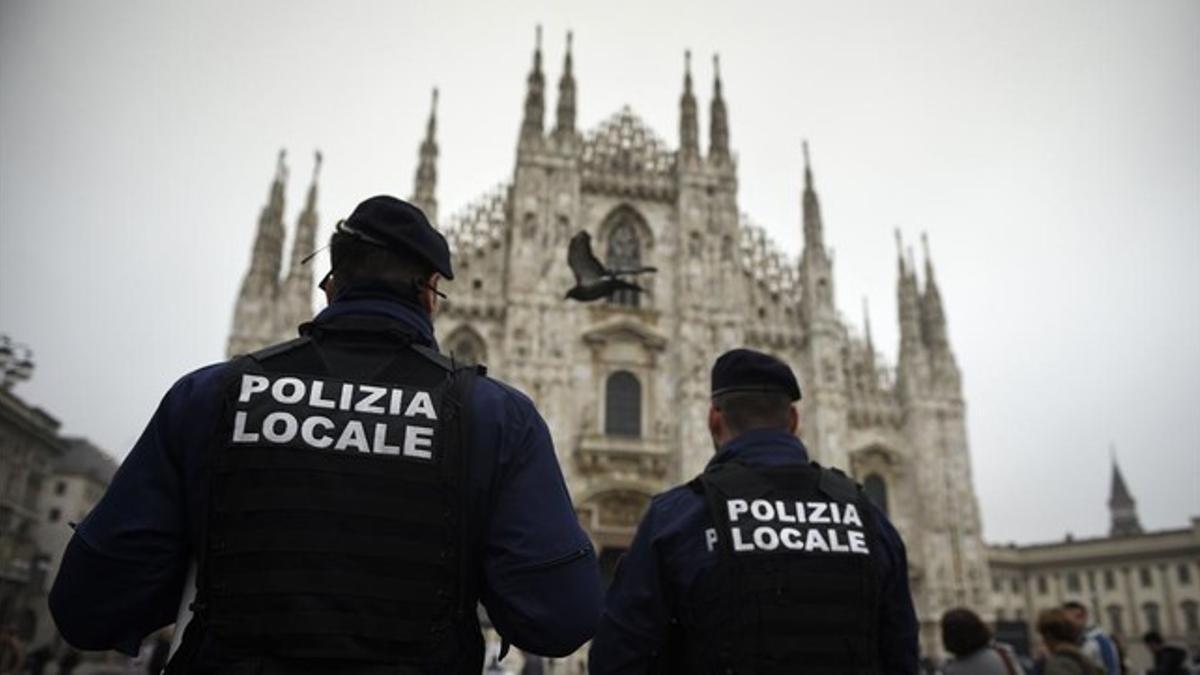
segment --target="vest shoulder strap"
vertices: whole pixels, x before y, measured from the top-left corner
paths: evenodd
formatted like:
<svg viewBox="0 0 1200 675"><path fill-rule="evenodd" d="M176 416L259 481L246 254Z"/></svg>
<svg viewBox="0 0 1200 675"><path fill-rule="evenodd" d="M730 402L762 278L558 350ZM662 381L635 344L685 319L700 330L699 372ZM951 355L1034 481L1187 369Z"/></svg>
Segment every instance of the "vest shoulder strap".
<svg viewBox="0 0 1200 675"><path fill-rule="evenodd" d="M302 336L284 342L269 346L246 355L247 357L255 362L261 362L276 356L287 353L305 346L311 343L311 338L307 336Z"/></svg>
<svg viewBox="0 0 1200 675"><path fill-rule="evenodd" d="M412 343L410 347L431 362L448 372L454 372L459 370L468 369L473 371L475 375L481 376L486 375L487 370L485 366L481 364L475 365L469 365L457 362L453 359L430 347L419 343Z"/></svg>
<svg viewBox="0 0 1200 675"><path fill-rule="evenodd" d="M852 502L858 498L860 488L859 484L839 469L830 467L820 467L821 474L817 488L826 495L839 501Z"/></svg>

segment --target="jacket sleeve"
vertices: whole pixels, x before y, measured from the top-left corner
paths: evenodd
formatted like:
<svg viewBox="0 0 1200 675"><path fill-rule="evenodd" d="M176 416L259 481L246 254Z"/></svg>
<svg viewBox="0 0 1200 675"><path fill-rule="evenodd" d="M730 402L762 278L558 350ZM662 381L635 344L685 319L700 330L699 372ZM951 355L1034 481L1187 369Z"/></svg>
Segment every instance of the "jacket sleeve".
<svg viewBox="0 0 1200 675"><path fill-rule="evenodd" d="M491 512L484 542L483 562L484 584L480 595L489 617L502 637L524 651L545 656L566 656L592 637L599 614L601 583L595 554L577 519L545 422L527 398L507 388L499 399L482 392L486 399L476 403L503 406L504 414L495 421L496 429L477 429L495 447L496 461Z"/></svg>
<svg viewBox="0 0 1200 675"><path fill-rule="evenodd" d="M605 600L603 614L589 653L589 672L596 675L647 673L664 648L670 620L670 603L665 594L660 571L660 558L654 544L654 508L653 503L638 529L630 548L621 559Z"/></svg>
<svg viewBox="0 0 1200 675"><path fill-rule="evenodd" d="M898 533L882 513L876 510L875 519L879 523L880 537L884 567L881 583L878 640L881 672L900 675L917 675L919 652L918 641L918 626L908 580L908 571L905 546Z"/></svg>
<svg viewBox="0 0 1200 675"><path fill-rule="evenodd" d="M77 528L67 547L49 596L49 607L62 636L74 647L93 650L114 649L135 656L144 636L174 621L190 556L183 461L186 445L207 443L209 434L197 432L200 427L210 429L216 402L201 385L212 372L200 371L179 381L165 396L149 423L115 475L104 496Z"/></svg>

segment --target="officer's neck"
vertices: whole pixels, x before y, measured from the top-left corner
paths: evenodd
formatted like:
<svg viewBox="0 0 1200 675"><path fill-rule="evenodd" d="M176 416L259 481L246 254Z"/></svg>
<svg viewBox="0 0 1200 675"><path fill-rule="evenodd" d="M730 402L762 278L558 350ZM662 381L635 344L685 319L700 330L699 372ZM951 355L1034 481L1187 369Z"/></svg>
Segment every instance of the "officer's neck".
<svg viewBox="0 0 1200 675"><path fill-rule="evenodd" d="M327 294L328 304L361 300L377 300L402 304L421 311L427 316L431 315L432 303L430 299L423 296L432 294L424 293L418 293L415 289L411 292L405 293L387 285L366 283L359 284L336 290L332 297Z"/></svg>

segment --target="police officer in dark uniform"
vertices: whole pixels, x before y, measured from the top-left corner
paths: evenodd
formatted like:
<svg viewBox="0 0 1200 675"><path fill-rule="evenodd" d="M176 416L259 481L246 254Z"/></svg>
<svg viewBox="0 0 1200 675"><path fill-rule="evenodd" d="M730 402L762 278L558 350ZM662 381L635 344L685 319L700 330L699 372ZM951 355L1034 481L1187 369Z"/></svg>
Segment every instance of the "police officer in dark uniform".
<svg viewBox="0 0 1200 675"><path fill-rule="evenodd" d="M790 367L771 356L738 348L719 357L712 371L712 403L707 422L718 450L701 477L654 497L630 548L618 567L590 653L591 673L728 673L915 674L918 668L917 626L907 579L905 551L901 539L882 513L869 503L860 487L844 474L809 461L805 447L796 436L800 390Z"/></svg>
<svg viewBox="0 0 1200 675"><path fill-rule="evenodd" d="M447 244L418 208L389 196L367 199L338 227L330 242L332 270L321 284L331 303L311 322L300 327L300 338L191 373L172 386L102 499L72 537L50 597L51 610L66 641L85 649L117 649L133 655L144 636L173 621L184 590L194 590L189 620L167 673L480 673L484 650L476 609L480 600L503 638L530 653L568 655L593 634L600 610L600 578L592 547L577 522L545 422L525 395L437 352L430 318L438 303L438 279L454 277Z"/></svg>

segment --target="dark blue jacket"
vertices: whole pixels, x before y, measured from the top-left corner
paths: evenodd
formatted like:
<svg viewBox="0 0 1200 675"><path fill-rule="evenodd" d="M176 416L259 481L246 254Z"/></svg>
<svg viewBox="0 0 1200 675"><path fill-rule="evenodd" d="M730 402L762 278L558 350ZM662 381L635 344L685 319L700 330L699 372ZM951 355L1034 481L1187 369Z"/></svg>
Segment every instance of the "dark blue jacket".
<svg viewBox="0 0 1200 675"><path fill-rule="evenodd" d="M68 642L83 649L115 649L134 655L144 636L175 620L189 562L204 543L198 540L209 494L203 470L210 447L228 365L222 362L185 375L166 394L147 427L119 469L103 498L78 528L66 550L48 602L60 630ZM509 642L531 653L559 656L572 652L594 633L603 596L598 568L589 539L579 526L545 422L527 396L495 380L480 377L473 393L471 446L468 456L472 538L484 558L473 562L479 576L474 583L494 625ZM435 346L430 318L413 305L392 299L362 297L338 300L318 315L317 321L344 314L372 314L395 318L415 330L429 345Z"/></svg>
<svg viewBox="0 0 1200 675"><path fill-rule="evenodd" d="M678 600L689 590L699 573L715 566L718 553L709 551L703 533L714 526L704 497L684 484L654 497L629 549L621 561L605 601L604 613L590 651L590 672L595 675L645 673L664 645L670 619L677 613ZM900 536L880 511L874 515L880 526L878 575L880 587L879 638L881 672L890 675L915 675L918 671L917 623L908 584L906 554ZM809 462L806 449L796 437L783 431L757 430L743 434L722 447L709 465L735 460L751 465L772 466Z"/></svg>

